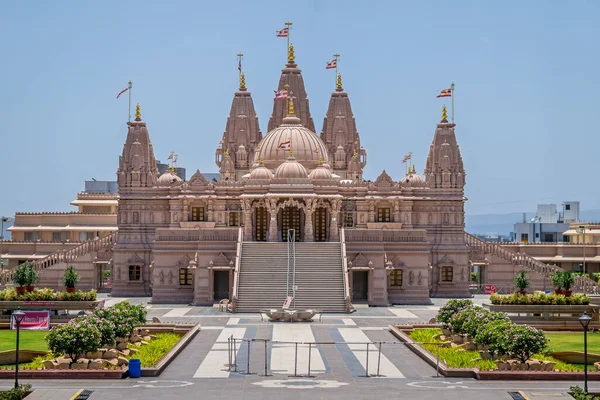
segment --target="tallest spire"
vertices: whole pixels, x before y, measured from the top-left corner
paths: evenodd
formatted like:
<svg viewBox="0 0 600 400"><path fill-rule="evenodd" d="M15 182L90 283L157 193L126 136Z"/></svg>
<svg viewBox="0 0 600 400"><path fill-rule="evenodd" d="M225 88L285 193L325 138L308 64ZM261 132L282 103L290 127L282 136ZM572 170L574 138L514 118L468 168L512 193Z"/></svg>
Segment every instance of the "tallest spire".
<svg viewBox="0 0 600 400"><path fill-rule="evenodd" d="M301 71L295 62L295 51L294 46L290 44L288 50L287 64L281 73L277 91L282 91L288 84L288 96L294 100L295 115L300 119L300 123L305 127L315 132L314 122L310 113L308 96L307 95ZM283 123L283 119L287 117L288 111L285 102L274 100L273 111L268 126L268 132L276 128Z"/></svg>

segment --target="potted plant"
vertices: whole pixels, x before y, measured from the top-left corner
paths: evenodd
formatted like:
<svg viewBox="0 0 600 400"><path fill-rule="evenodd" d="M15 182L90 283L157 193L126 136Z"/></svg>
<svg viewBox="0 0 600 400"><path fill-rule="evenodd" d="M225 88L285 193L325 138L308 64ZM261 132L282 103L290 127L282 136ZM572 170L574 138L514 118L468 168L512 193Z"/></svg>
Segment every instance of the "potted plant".
<svg viewBox="0 0 600 400"><path fill-rule="evenodd" d="M568 297L572 294L571 288L575 281L572 271L564 271L562 274L562 284L564 289L563 294Z"/></svg>
<svg viewBox="0 0 600 400"><path fill-rule="evenodd" d="M32 264L26 263L28 264L24 264L25 273L27 278L27 282L26 283L25 288L27 292L31 292L35 289L34 285L38 282L40 278L39 274L34 268Z"/></svg>
<svg viewBox="0 0 600 400"><path fill-rule="evenodd" d="M13 273L12 280L15 285L17 285L16 290L18 295L22 295L26 292L25 286L27 285L28 281L27 271L25 265L21 265L16 267Z"/></svg>
<svg viewBox="0 0 600 400"><path fill-rule="evenodd" d="M525 294L528 287L530 287L530 282L526 272L524 271L520 271L516 276L514 280L515 286L517 287L520 294Z"/></svg>
<svg viewBox="0 0 600 400"><path fill-rule="evenodd" d="M73 266L69 266L65 271L64 275L63 276L63 284L65 285L66 289L67 292L72 293L76 291L75 287L79 280L79 276L74 267Z"/></svg>
<svg viewBox="0 0 600 400"><path fill-rule="evenodd" d="M563 294L563 289L562 291L563 283L563 276L562 272L554 272L551 277L552 283L555 288L555 293L558 294Z"/></svg>

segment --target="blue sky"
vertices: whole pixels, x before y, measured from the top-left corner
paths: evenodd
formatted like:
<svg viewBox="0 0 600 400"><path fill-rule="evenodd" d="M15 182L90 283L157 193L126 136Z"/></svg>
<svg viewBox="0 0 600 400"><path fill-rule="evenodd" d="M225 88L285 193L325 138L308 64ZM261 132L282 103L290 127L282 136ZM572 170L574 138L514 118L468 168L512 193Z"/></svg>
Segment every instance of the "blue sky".
<svg viewBox="0 0 600 400"><path fill-rule="evenodd" d="M157 157L164 161L173 149L190 176L193 171L215 172L214 153L224 129L233 93L238 86L236 53L245 53L244 68L264 135L272 107L272 96L285 60L285 40L274 36L287 19L293 22L292 38L298 64L302 68L313 117L319 134L334 82L334 73L323 68L335 52L340 53L339 67L351 99L363 146L369 151L365 177L375 179L384 168L397 180L403 176L402 156L412 150L417 170L421 173L444 99L435 99L436 91L456 82L456 131L467 173L467 214L534 211L537 203L581 200L583 209L600 208L596 178L599 138L597 132L600 54L598 50L600 2L591 1L304 1L300 2L242 1L106 1L98 2L4 2L1 9L0 122L3 173L0 215L13 215L15 211L66 211L86 179L113 180L126 134L127 98L114 99L130 78L134 83L133 102L140 102Z"/></svg>

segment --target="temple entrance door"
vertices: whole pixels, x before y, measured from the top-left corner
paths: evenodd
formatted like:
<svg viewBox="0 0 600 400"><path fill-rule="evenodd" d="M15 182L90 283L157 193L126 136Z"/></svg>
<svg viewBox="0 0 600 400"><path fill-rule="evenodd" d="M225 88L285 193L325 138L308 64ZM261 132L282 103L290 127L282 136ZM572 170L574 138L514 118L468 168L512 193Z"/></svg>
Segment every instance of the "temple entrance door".
<svg viewBox="0 0 600 400"><path fill-rule="evenodd" d="M294 229L296 233L296 241L300 241L301 233L300 226L301 228L300 218L300 214L301 210L296 207L286 207L282 209L282 241L286 242L289 238L287 237L289 229Z"/></svg>
<svg viewBox="0 0 600 400"><path fill-rule="evenodd" d="M225 299L229 299L229 271L225 271L213 270L214 286L214 300L219 301Z"/></svg>
<svg viewBox="0 0 600 400"><path fill-rule="evenodd" d="M317 242L325 242L327 239L327 212L326 208L320 207L315 210L314 214L315 218L314 229L314 240Z"/></svg>
<svg viewBox="0 0 600 400"><path fill-rule="evenodd" d="M257 207L255 212L256 216L255 231L255 241L266 241L267 239L268 215L268 213L265 207Z"/></svg>
<svg viewBox="0 0 600 400"><path fill-rule="evenodd" d="M366 301L368 297L368 271L352 271L352 301Z"/></svg>

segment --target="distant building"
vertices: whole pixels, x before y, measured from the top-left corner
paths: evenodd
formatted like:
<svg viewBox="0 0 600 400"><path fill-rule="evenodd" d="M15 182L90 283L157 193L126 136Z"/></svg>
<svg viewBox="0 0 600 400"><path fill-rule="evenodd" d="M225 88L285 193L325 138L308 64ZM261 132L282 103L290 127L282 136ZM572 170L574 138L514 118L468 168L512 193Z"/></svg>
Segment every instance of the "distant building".
<svg viewBox="0 0 600 400"><path fill-rule="evenodd" d="M94 180L90 181L85 181L85 188L84 193L95 193L114 194L118 194L118 185L116 181L101 181Z"/></svg>
<svg viewBox="0 0 600 400"><path fill-rule="evenodd" d="M159 172L161 175L168 171L170 167L170 165L161 163L158 159L156 162L157 168ZM181 167L175 167L175 172L178 177L185 181L186 179L186 169ZM218 177L218 174L214 174L217 175Z"/></svg>
<svg viewBox="0 0 600 400"><path fill-rule="evenodd" d="M515 224L512 236L513 241L525 243L556 242L569 242L569 236L562 233L569 230L569 224L578 222L580 205L579 201L567 201L562 204L563 208L562 215L557 210L557 204L538 204L537 209L536 216L527 221L520 222Z"/></svg>

